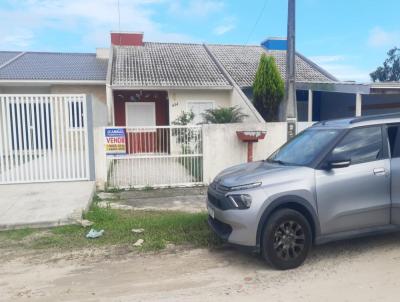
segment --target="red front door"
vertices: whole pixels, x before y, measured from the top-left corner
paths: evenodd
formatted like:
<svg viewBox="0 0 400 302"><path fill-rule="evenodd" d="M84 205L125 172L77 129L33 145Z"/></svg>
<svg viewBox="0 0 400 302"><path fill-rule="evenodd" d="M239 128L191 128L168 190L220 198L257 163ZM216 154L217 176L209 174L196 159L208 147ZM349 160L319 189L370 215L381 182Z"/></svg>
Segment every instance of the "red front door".
<svg viewBox="0 0 400 302"><path fill-rule="evenodd" d="M127 126L127 149L128 153L164 153L169 151L169 129L154 127L168 125L169 113L168 97L166 92L158 91L153 92L139 91L114 91L115 122L116 126Z"/></svg>

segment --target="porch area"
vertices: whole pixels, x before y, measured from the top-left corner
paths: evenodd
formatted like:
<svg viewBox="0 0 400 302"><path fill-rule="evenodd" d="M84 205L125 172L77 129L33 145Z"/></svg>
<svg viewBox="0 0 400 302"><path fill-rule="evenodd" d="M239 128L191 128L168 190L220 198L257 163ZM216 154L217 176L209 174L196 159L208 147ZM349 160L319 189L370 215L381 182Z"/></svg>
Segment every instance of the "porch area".
<svg viewBox="0 0 400 302"><path fill-rule="evenodd" d="M133 188L154 187L187 186L199 185L203 183L203 159L202 126L147 126L145 127L114 127L124 133L123 142L123 152L117 153L107 152L107 186L115 188Z"/></svg>
<svg viewBox="0 0 400 302"><path fill-rule="evenodd" d="M203 184L202 149L202 132L200 126L192 125L172 125L178 113L188 109L183 102L175 102L176 93L171 98L167 91L133 90L113 90L113 108L114 128L124 131L125 151L119 154L107 153L107 183L108 187L125 188L141 188L150 186L154 187L185 186ZM188 107L194 104L188 101Z"/></svg>

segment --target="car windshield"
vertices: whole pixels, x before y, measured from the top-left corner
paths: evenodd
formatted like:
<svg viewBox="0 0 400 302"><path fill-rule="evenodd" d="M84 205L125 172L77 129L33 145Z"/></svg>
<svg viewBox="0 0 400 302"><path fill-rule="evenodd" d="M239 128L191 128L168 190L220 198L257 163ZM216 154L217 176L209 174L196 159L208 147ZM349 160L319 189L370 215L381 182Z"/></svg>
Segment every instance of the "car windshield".
<svg viewBox="0 0 400 302"><path fill-rule="evenodd" d="M307 166L312 163L321 152L337 137L341 130L337 129L315 129L311 128L304 131L284 145L268 158L267 162L275 162L284 165L288 165Z"/></svg>

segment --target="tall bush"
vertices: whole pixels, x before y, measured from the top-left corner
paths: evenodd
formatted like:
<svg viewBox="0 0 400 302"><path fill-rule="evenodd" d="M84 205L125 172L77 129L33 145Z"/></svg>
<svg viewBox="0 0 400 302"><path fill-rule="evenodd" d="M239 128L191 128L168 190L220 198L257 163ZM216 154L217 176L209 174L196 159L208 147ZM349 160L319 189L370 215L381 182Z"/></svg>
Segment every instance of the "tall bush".
<svg viewBox="0 0 400 302"><path fill-rule="evenodd" d="M278 121L279 109L280 104L284 96L285 89L285 85L277 66L274 58L265 54L262 54L260 60L259 66L257 70L253 87L253 103L256 108L265 120L265 121L270 122Z"/></svg>

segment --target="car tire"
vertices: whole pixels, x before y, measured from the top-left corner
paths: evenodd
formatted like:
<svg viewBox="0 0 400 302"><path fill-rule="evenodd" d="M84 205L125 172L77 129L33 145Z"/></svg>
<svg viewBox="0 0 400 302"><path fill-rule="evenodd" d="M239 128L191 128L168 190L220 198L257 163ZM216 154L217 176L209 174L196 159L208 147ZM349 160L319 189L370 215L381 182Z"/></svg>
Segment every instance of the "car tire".
<svg viewBox="0 0 400 302"><path fill-rule="evenodd" d="M268 219L263 231L261 245L261 249L262 255L266 261L276 269L283 270L293 269L298 267L304 263L312 244L312 233L310 225L306 218L300 213L291 209L280 209L273 213Z"/></svg>

